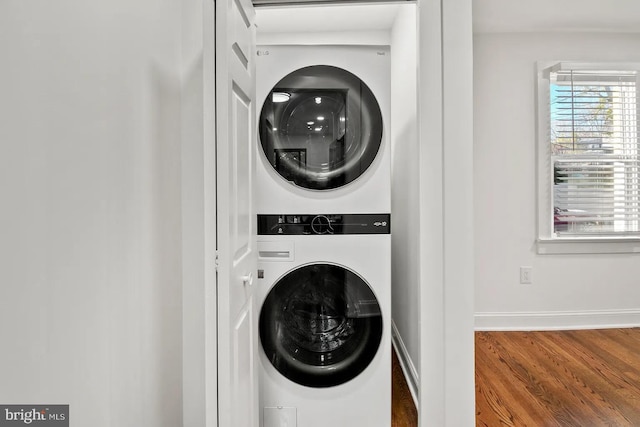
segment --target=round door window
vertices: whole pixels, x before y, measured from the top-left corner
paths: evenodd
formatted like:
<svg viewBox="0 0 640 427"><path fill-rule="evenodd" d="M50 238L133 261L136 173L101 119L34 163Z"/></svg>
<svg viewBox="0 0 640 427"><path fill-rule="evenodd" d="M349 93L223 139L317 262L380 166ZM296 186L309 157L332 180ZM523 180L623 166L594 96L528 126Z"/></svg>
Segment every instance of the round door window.
<svg viewBox="0 0 640 427"><path fill-rule="evenodd" d="M356 76L341 68L317 65L300 69L291 73L278 82L268 95L260 114L259 131L262 149L268 161L278 174L290 183L307 189L326 190L341 187L360 177L373 163L382 142L382 116L379 105L369 87Z"/></svg>
<svg viewBox="0 0 640 427"><path fill-rule="evenodd" d="M259 330L262 346L268 360L285 377L299 384L311 387L328 387L345 383L360 374L373 359L381 342L382 332L382 315L376 298L369 286L357 274L340 266L329 264L314 264L301 267L289 273L276 283L267 296L260 313Z"/></svg>

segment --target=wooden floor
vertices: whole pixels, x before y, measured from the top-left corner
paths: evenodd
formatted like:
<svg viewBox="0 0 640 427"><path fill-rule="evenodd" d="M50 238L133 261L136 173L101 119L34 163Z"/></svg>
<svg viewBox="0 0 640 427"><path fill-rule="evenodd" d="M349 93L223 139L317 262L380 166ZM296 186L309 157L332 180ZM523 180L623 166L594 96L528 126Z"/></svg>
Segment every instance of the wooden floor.
<svg viewBox="0 0 640 427"><path fill-rule="evenodd" d="M476 425L492 427L503 426L530 426L534 427L563 426L589 427L594 426L640 426L640 328L623 329L539 332L476 332Z"/></svg>
<svg viewBox="0 0 640 427"><path fill-rule="evenodd" d="M392 427L417 427L418 423L417 412L406 381L394 350L393 352L392 373Z"/></svg>

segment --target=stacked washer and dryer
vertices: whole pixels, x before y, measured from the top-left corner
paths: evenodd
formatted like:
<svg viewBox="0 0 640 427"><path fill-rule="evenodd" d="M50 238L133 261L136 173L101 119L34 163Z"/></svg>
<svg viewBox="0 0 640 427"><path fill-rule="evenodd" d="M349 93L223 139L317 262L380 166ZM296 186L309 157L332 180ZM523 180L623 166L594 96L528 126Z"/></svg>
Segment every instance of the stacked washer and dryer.
<svg viewBox="0 0 640 427"><path fill-rule="evenodd" d="M314 427L389 426L391 422L390 147L388 127L390 114L390 64L388 48L364 46L259 46L257 65L257 100L265 100L259 108L259 158L257 170L258 252L258 287L260 351L260 400L262 427Z"/></svg>

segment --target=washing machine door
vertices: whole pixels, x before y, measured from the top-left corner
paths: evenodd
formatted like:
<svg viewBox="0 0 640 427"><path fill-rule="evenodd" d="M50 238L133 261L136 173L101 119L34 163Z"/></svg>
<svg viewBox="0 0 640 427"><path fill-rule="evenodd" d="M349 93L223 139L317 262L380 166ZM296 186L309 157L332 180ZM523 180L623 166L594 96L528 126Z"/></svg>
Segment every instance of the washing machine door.
<svg viewBox="0 0 640 427"><path fill-rule="evenodd" d="M344 383L358 376L372 361L379 347L382 335L383 321L379 304L372 290L360 276L343 267L330 264L312 264L295 269L284 276L272 287L261 309L259 325L261 344L267 358L280 373L295 383L311 387L330 387Z"/></svg>
<svg viewBox="0 0 640 427"><path fill-rule="evenodd" d="M350 183L364 174L374 161L382 143L383 124L381 111L375 96L366 84L353 74L343 69L330 66L318 65L303 68L291 73L278 82L268 95L263 105L259 123L259 134L262 150L268 162L281 177L292 184L306 189L327 190L338 188Z"/></svg>

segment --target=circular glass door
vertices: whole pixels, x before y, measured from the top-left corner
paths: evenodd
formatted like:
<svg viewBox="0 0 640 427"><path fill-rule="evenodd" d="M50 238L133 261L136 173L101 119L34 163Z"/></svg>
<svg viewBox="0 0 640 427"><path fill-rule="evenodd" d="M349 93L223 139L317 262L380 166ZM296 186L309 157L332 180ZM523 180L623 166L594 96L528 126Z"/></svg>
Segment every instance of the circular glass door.
<svg viewBox="0 0 640 427"><path fill-rule="evenodd" d="M347 269L333 264L314 264L301 267L289 273L276 283L267 296L260 313L259 330L262 346L267 358L280 373L296 383L311 387L329 387L347 382L362 372L373 359L381 342L382 332L382 316L378 302L369 286L358 275Z"/></svg>
<svg viewBox="0 0 640 427"><path fill-rule="evenodd" d="M346 70L330 66L319 65L302 68L291 73L278 82L268 95L260 114L259 133L262 149L269 163L281 177L294 185L308 189L325 190L341 187L360 177L374 161L382 142L382 116L378 102L369 87L356 76Z"/></svg>

